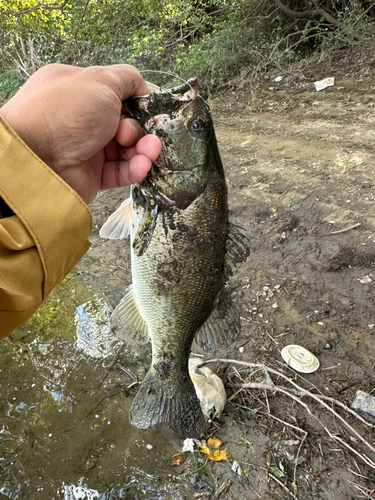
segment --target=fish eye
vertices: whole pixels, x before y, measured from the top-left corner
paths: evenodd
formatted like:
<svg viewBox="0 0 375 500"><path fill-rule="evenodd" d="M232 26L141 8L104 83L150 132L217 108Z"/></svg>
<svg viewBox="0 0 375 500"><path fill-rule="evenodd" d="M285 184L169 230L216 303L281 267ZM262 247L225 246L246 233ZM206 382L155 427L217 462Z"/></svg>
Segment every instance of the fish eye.
<svg viewBox="0 0 375 500"><path fill-rule="evenodd" d="M204 128L204 124L202 120L200 119L196 119L192 122L191 126L193 131L198 134L202 132Z"/></svg>

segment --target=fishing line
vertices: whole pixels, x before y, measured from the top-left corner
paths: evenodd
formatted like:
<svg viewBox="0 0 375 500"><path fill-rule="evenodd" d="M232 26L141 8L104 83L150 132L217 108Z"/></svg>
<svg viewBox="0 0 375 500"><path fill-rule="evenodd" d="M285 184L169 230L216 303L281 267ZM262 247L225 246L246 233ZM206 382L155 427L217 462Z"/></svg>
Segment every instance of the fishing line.
<svg viewBox="0 0 375 500"><path fill-rule="evenodd" d="M192 89L192 88L188 81L187 81L181 77L175 74L159 70L141 70L138 72L142 73L149 72L162 74L173 77L180 80L186 84ZM164 88L160 86L160 88L164 90L169 90Z"/></svg>
<svg viewBox="0 0 375 500"><path fill-rule="evenodd" d="M181 77L175 74L159 70L139 70L140 73L149 72L164 74L170 76L171 76L178 79L187 84L190 86L190 84L188 84L188 82Z"/></svg>

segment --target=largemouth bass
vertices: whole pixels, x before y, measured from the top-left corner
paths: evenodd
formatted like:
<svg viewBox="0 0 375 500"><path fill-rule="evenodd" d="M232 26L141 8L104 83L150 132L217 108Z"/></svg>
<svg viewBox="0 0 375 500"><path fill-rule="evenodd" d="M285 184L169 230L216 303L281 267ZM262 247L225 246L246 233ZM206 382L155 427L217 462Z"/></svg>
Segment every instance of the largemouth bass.
<svg viewBox="0 0 375 500"><path fill-rule="evenodd" d="M128 114L137 119L147 133L156 134L162 141L162 152L144 181L131 187L131 195L108 220L99 232L102 237L112 239L131 237L131 258L132 284L111 317L111 323L119 337L130 343L145 342L150 338L152 343L152 364L134 399L130 413L130 422L137 427L144 428L160 423L165 423L182 437L201 437L206 430L206 422L188 372L188 359L194 337L203 348L208 349L230 344L239 334L240 321L225 287L231 264L247 259L248 249L239 230L228 223L227 188L209 108L200 95L196 79L192 79L182 85L168 90L157 89L148 96L135 97L123 102Z"/></svg>

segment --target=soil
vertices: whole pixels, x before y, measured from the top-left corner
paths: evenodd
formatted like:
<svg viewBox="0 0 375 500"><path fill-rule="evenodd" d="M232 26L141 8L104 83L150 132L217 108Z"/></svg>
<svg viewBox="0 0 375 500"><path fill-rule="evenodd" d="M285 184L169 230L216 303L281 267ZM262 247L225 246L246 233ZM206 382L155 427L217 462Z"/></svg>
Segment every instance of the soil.
<svg viewBox="0 0 375 500"><path fill-rule="evenodd" d="M280 374L270 373L271 382L287 389L283 392L237 387L242 382L271 383L260 370L252 371L233 362L217 362L211 365L225 381L228 399L223 415L213 422L208 435L220 438L230 460L206 462L203 453L189 454L182 466L171 467L171 456L179 451L180 443L163 438L157 429L138 430L130 426L127 417L136 388L122 389L132 381L120 366L128 367L141 381L150 364L150 346L119 349L108 328L109 311L119 302L131 280L129 242L100 240L98 231L107 218L128 195L128 188L100 193L91 206L94 220L91 249L30 322L2 343L0 354L1 388L0 409L3 419L0 434L0 498L43 500L189 499L197 498L249 500L286 499L350 500L360 498L375 498L375 470L374 429L337 404L328 402L338 415L326 408L327 401L291 393L292 385L283 376L316 395L329 396L350 408L358 389L372 394L375 386L375 113L374 77L369 73L348 78L336 74L335 85L316 93L312 80L290 85L284 80L270 83L252 91L236 92L209 100L227 179L231 222L243 227L252 253L246 262L236 267L228 285L241 317L242 335L226 352L205 354L205 359L217 357L265 365ZM304 346L317 356L321 367L314 373L301 375L286 366L281 357L280 350L291 343Z"/></svg>
<svg viewBox="0 0 375 500"><path fill-rule="evenodd" d="M226 358L264 364L280 371L305 388L334 398L350 407L357 391L373 392L375 381L375 268L375 89L373 76L365 75L348 78L337 76L333 86L317 93L311 81L290 87L282 82L266 85L252 92L235 93L209 100L228 184L230 220L244 228L250 244L251 254L246 263L238 266L228 285L242 317L242 334L236 345L225 353ZM242 391L228 404L215 432L244 471L240 477L230 470L228 463L215 463L210 474L206 469L190 478L197 498L218 498L217 489L224 484L221 498L303 498L342 500L357 498L375 498L374 470L328 435L299 403L284 394ZM85 280L99 286L114 307L131 281L128 243L103 241L98 238L98 230L127 194L126 190L101 193L91 206L96 226L91 239L92 248L78 266ZM319 357L320 370L300 377L282 363L280 349L289 344L300 344ZM309 408L327 427L331 434L345 440L359 453L375 457L345 426L314 400L303 399ZM374 432L346 412L338 410L340 414L370 442L374 442ZM218 372L227 379L234 365L221 364ZM293 489L294 473L298 489ZM241 373L244 381L249 373ZM228 396L235 390L228 387Z"/></svg>

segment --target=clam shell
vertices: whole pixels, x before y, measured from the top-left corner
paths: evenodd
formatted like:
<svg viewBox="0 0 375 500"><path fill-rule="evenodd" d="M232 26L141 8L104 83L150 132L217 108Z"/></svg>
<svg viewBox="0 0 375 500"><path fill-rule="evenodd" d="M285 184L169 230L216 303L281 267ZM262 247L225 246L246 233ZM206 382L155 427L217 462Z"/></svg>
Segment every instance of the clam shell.
<svg viewBox="0 0 375 500"><path fill-rule="evenodd" d="M290 367L299 372L304 373L311 373L315 371L319 368L320 364L318 359L309 351L305 348L301 346L297 345L289 345L282 348L281 355L283 359Z"/></svg>

